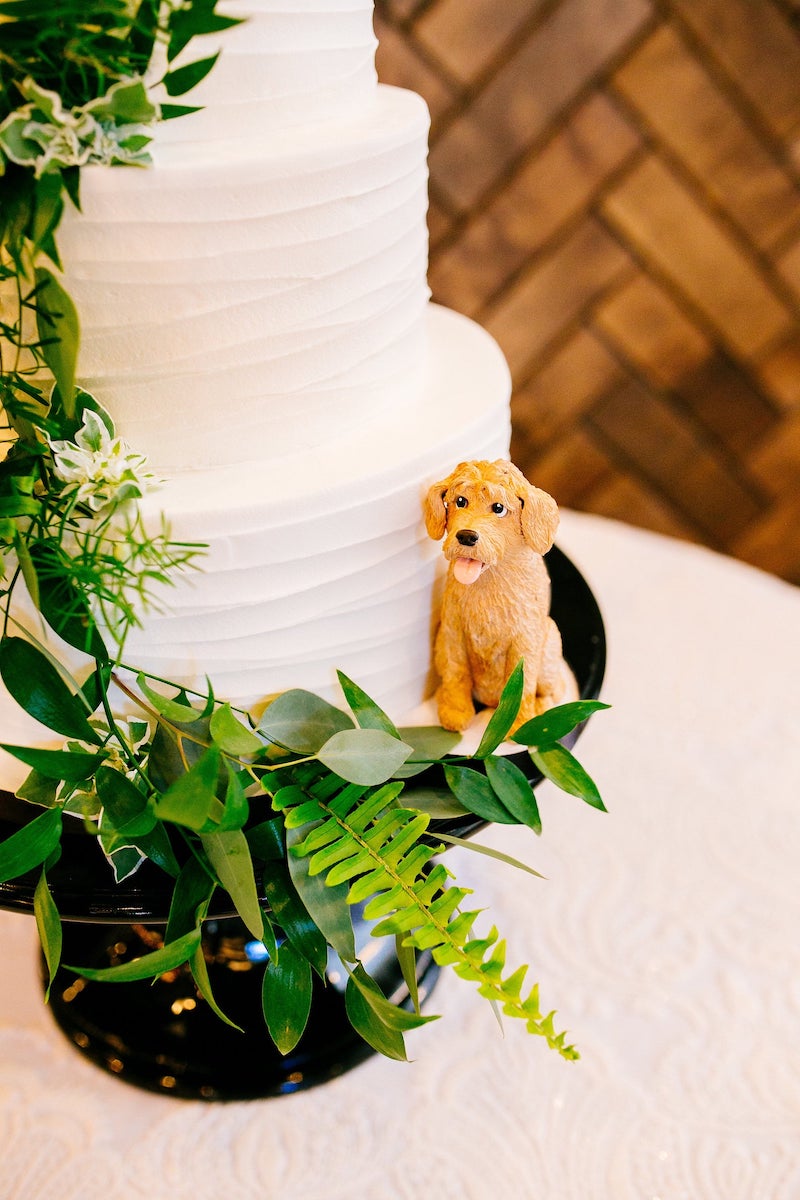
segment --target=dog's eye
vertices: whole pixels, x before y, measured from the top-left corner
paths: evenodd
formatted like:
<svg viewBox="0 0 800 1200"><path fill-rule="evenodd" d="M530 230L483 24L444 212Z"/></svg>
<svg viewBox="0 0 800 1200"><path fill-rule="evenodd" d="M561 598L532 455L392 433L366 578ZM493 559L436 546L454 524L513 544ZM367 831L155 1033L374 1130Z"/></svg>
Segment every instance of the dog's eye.
<svg viewBox="0 0 800 1200"><path fill-rule="evenodd" d="M468 507L468 501L466 497L462 496L458 496L455 501L456 507L462 509Z"/></svg>
<svg viewBox="0 0 800 1200"><path fill-rule="evenodd" d="M503 517L507 515L508 511L507 507L499 502L497 502L491 505L491 510L496 516Z"/></svg>

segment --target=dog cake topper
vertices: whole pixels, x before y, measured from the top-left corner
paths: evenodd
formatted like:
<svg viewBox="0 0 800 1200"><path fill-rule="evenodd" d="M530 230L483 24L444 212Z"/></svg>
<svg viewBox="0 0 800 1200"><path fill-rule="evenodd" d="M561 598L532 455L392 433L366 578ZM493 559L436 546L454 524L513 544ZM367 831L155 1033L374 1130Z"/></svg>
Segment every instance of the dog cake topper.
<svg viewBox="0 0 800 1200"><path fill-rule="evenodd" d="M531 485L511 461L464 461L446 478L430 486L424 505L427 534L436 541L444 537L443 552L449 564L434 652L434 666L441 681L436 695L440 725L452 731L465 731L475 715L475 702L495 708L508 677L521 658L524 664L524 695L514 728L563 700L571 676L563 661L560 632L549 615L550 582L543 556L552 545L559 521L556 503L547 493Z"/></svg>

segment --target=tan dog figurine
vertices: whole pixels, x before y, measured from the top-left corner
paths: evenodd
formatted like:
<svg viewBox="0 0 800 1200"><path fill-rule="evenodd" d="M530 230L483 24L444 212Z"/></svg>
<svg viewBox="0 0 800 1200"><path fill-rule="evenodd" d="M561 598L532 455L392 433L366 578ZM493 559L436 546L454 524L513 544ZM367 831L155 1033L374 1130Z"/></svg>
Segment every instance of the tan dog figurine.
<svg viewBox="0 0 800 1200"><path fill-rule="evenodd" d="M542 555L551 547L558 524L558 511L554 500L545 492L532 486L511 462L499 460L460 463L448 477L429 488L425 504L425 519L428 536L437 541L444 536L443 553L449 564L433 661L441 682L436 695L440 725L450 730L464 731L475 716L474 701L495 708L509 675L520 659L524 660L524 696L514 728L560 701L566 687L560 633L549 615L550 581Z"/></svg>

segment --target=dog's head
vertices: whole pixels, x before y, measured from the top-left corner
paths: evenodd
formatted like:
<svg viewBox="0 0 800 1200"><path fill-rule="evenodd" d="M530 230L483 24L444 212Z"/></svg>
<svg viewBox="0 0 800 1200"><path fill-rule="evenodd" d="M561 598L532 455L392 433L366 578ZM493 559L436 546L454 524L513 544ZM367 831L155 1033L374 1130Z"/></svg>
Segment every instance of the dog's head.
<svg viewBox="0 0 800 1200"><path fill-rule="evenodd" d="M428 491L425 504L426 529L431 539L438 540L446 535L443 550L445 557L454 563L455 577L463 583L473 583L486 569L498 564L511 547L524 545L537 554L544 554L552 545L558 523L558 511L554 500L545 492L531 485L513 464L503 459L494 462L480 461L460 463L447 478L433 485Z"/></svg>

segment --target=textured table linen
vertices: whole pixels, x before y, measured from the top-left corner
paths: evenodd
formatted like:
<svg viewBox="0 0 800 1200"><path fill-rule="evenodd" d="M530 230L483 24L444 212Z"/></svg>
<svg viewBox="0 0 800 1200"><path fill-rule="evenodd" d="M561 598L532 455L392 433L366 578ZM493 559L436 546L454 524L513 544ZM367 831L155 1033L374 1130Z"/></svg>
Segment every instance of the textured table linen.
<svg viewBox="0 0 800 1200"><path fill-rule="evenodd" d="M491 1011L467 983L443 974L428 1007L443 1018L408 1036L410 1066L376 1058L326 1086L278 1099L224 1104L180 1101L135 1090L84 1061L57 1031L41 1001L33 920L0 912L0 1200L211 1200L334 1200L357 1195L367 1200L495 1200L797 1200L800 1185L800 590L708 551L592 517L567 513L558 540L598 596L606 623L610 659L603 696L614 708L592 719L577 753L597 781L610 811L604 815L545 785L540 792L544 836L514 827L492 827L480 839L530 863L548 877L544 882L467 851L453 852L452 863L507 938L509 966L525 961L583 1058L567 1064L510 1020L502 1037Z"/></svg>

